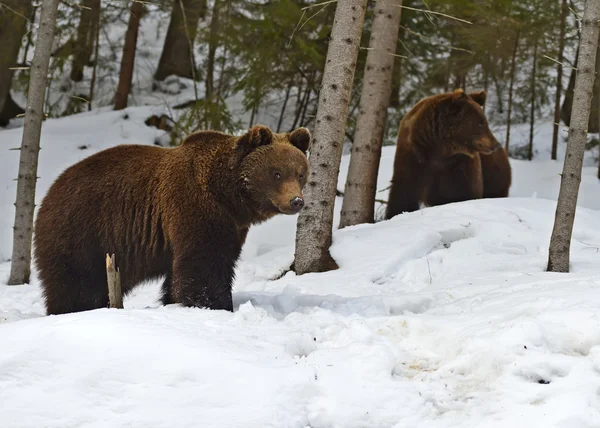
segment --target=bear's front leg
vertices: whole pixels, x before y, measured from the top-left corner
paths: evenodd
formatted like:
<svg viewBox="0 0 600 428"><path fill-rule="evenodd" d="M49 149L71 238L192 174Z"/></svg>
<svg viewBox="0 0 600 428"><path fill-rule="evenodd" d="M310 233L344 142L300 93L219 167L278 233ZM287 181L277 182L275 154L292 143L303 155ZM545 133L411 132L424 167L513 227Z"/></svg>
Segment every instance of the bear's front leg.
<svg viewBox="0 0 600 428"><path fill-rule="evenodd" d="M173 303L179 303L185 306L190 306L233 311L232 293L235 265L241 251L238 234L235 226L224 223L205 221L202 226L193 231L188 230L186 235L180 235L182 242L175 242L173 247L173 273L169 295Z"/></svg>

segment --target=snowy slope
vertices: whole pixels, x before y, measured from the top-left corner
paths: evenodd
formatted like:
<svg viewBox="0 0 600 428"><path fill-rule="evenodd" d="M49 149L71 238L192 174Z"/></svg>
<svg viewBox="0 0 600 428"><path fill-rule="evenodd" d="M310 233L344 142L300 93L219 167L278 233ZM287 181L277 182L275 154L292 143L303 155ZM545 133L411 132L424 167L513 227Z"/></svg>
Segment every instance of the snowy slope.
<svg viewBox="0 0 600 428"><path fill-rule="evenodd" d="M158 283L141 286L125 300L125 310L101 310L51 317L45 315L35 271L32 285L5 287L10 264L0 261L0 428L67 427L371 427L418 428L465 427L600 427L600 228L600 203L594 153L587 154L572 247L572 274L552 274L544 272L562 164L547 159L549 124L544 124L535 138L539 161L512 161L514 180L510 199L482 200L425 209L372 225L362 225L335 232L331 251L341 267L338 271L300 276L285 272L293 257L295 217L278 217L251 230L237 270L234 299L235 314L156 304ZM143 120L161 107L134 107L124 112L98 111L44 122L37 201L41 200L54 178L67 166L103 148L122 143L152 144L160 132L143 125ZM6 151L20 144L21 129L0 131L0 259L10 258L15 185L18 151ZM394 147L385 147L377 188L385 190L391 177ZM523 143L526 125L513 127L515 144ZM342 190L349 159L344 156L338 188Z"/></svg>

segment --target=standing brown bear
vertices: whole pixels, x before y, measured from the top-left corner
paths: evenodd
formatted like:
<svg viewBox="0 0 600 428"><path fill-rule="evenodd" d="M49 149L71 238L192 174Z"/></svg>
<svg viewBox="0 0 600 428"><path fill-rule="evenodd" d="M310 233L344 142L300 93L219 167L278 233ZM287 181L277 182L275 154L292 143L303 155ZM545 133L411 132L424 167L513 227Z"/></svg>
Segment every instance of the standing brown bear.
<svg viewBox="0 0 600 428"><path fill-rule="evenodd" d="M468 94L459 89L453 92L427 97L418 102L404 117L400 124L394 164L394 169L386 213L386 220L403 212L411 212L419 209L421 203L427 206L432 206L486 197L506 197L511 183L511 169L507 155L490 130L483 109L487 96L485 91Z"/></svg>
<svg viewBox="0 0 600 428"><path fill-rule="evenodd" d="M35 226L35 257L48 314L59 314L108 307L108 295L105 261L105 253L114 253L121 273L122 291L126 293L143 281L165 276L162 286L162 302L232 311L232 285L235 265L250 226L264 221L277 214L296 214L304 205L302 190L307 179L308 163L306 155L312 137L306 128L278 134L263 126L255 126L241 137L213 131L202 131L189 135L181 145L175 148L129 145L118 146L99 152L66 169L50 188L40 207Z"/></svg>

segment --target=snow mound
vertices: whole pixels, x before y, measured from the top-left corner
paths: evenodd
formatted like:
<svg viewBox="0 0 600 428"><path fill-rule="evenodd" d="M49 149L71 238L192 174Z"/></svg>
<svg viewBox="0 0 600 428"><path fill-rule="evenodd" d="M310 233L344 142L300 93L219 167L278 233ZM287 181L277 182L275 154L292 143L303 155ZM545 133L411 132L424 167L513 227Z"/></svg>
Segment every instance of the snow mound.
<svg viewBox="0 0 600 428"><path fill-rule="evenodd" d="M572 252L572 274L551 274L544 271L555 203L547 200L512 198L451 204L395 217L389 221L336 231L332 251L341 269L321 274L271 276L285 271L293 255L293 243L242 259L238 268L234 313L156 305L157 284L143 287L126 300L126 310L105 309L59 316L43 316L37 286L0 288L0 308L11 313L0 326L0 426L8 428L51 427L296 427L301 428L368 427L594 427L600 419L600 325L599 212L582 208L578 209ZM262 226L265 243L285 224L269 223ZM253 248L262 247L255 234Z"/></svg>

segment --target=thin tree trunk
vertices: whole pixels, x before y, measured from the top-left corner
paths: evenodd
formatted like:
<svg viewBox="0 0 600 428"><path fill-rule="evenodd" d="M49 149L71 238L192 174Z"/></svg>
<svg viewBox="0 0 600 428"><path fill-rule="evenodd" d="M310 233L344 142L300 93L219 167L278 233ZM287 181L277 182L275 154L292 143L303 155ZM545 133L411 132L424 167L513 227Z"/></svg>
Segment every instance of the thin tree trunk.
<svg viewBox="0 0 600 428"><path fill-rule="evenodd" d="M514 86L515 74L516 62L516 58L518 50L519 43L520 31L516 32L511 62L509 90L507 112L507 121L505 148L507 154L509 150L510 136L511 121L512 107Z"/></svg>
<svg viewBox="0 0 600 428"><path fill-rule="evenodd" d="M78 25L76 42L74 46L74 54L72 59L71 72L70 76L71 80L79 82L83 79L83 72L84 68L89 62L94 50L94 43L100 16L100 0L81 0L81 11L80 20Z"/></svg>
<svg viewBox="0 0 600 428"><path fill-rule="evenodd" d="M162 81L170 75L174 75L196 80L195 66L196 67L192 54L200 18L205 17L206 7L206 0L174 0L173 5L173 9L162 52L157 70L154 77L157 81Z"/></svg>
<svg viewBox="0 0 600 428"><path fill-rule="evenodd" d="M127 107L129 94L130 94L134 68L136 48L140 22L142 16L144 12L144 4L135 0L131 5L130 10L130 16L124 44L120 70L119 81L115 98L115 110L120 110Z"/></svg>
<svg viewBox="0 0 600 428"><path fill-rule="evenodd" d="M0 3L0 39L2 42L2 51L0 55L0 113L4 111L5 104L9 102L10 94L14 72L13 68L17 66L19 51L21 47L23 37L26 33L28 20L31 15L32 6L30 0L2 0ZM10 118L0 114L0 121L8 123Z"/></svg>
<svg viewBox="0 0 600 428"><path fill-rule="evenodd" d="M43 0L41 10L39 30L32 62L27 104L23 134L20 152L20 158L15 209L15 218L13 234L13 245L10 276L8 282L10 286L29 282L31 269L31 255L37 172L44 101L46 93L50 56L55 32L58 4L60 0Z"/></svg>
<svg viewBox="0 0 600 428"><path fill-rule="evenodd" d="M302 113L305 109L304 107L307 102L308 104L308 100L311 89L310 88L310 84L307 79L307 81L306 88L304 94L300 100L300 104L297 105L297 108L295 116L294 121L290 130L290 131L296 128L301 117ZM300 92L302 88L300 86L298 95L300 95Z"/></svg>
<svg viewBox="0 0 600 428"><path fill-rule="evenodd" d="M88 108L88 111L91 111L92 109L94 98L95 87L97 76L97 72L99 60L99 43L101 26L100 21L100 12L98 15L98 24L96 27L95 41L94 60L93 70L90 85Z"/></svg>
<svg viewBox="0 0 600 428"><path fill-rule="evenodd" d="M337 264L330 254L329 249L332 242L332 231L335 196L351 95L367 0L339 0L336 7L319 97L313 141L310 153L310 174L305 191L306 205L299 215L297 226L294 268L297 274L312 272L321 272L337 268Z"/></svg>
<svg viewBox="0 0 600 428"><path fill-rule="evenodd" d="M547 270L553 272L569 272L570 245L580 183L583 160L587 138L587 131L594 85L595 73L594 69L597 52L598 41L600 26L600 1L594 1L588 0L585 5L582 26L580 50L575 86L571 122L569 129L567 149L561 177L561 183L550 244Z"/></svg>
<svg viewBox="0 0 600 428"><path fill-rule="evenodd" d="M533 143L534 135L535 113L536 80L537 61L538 47L538 41L536 38L534 46L533 63L531 79L531 88L530 111L530 130L529 141L528 156L528 160L531 161L533 157Z"/></svg>
<svg viewBox="0 0 600 428"><path fill-rule="evenodd" d="M278 133L280 132L283 121L284 115L289 98L292 86L293 85L289 84L286 90L286 91L283 104L278 121L276 132Z"/></svg>
<svg viewBox="0 0 600 428"><path fill-rule="evenodd" d="M377 0L374 9L374 17L365 68L359 110L349 166L341 212L340 228L374 221L374 207L382 143L386 126L387 114L392 85L394 62L401 12L402 0Z"/></svg>
<svg viewBox="0 0 600 428"><path fill-rule="evenodd" d="M207 66L207 70L205 84L205 99L208 103L212 101L214 86L214 73L215 59L218 42L219 16L220 12L220 0L215 0L212 13L209 35Z"/></svg>
<svg viewBox="0 0 600 428"><path fill-rule="evenodd" d="M564 54L566 18L568 10L567 4L567 0L562 0L560 24L559 22L560 30L558 53L558 57L556 89L555 99L554 120L551 156L552 161L557 159L557 152L560 117L560 106L562 87L563 69L562 65Z"/></svg>

